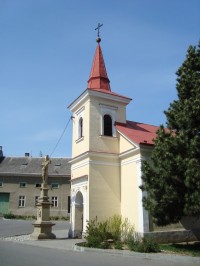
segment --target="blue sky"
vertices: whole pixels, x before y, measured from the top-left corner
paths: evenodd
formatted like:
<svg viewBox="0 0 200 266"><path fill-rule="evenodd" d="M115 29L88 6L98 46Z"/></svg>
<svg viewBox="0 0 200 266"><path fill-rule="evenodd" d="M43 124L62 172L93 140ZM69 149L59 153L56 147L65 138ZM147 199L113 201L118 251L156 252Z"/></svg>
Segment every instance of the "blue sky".
<svg viewBox="0 0 200 266"><path fill-rule="evenodd" d="M125 95L133 99L127 108L127 119L157 125L164 124L166 120L163 112L176 97L176 77L175 73L184 60L189 45L197 45L200 37L200 0L194 0L87 0L0 0L0 144L3 148L5 156L23 156L25 152L30 152L32 156L39 156L41 151L43 155L51 154L65 127L71 116L67 106L86 89L90 71L96 46L96 35L95 28L99 22L104 24L101 30L101 45L112 91ZM66 157L71 156L71 123L70 123L52 157Z"/></svg>

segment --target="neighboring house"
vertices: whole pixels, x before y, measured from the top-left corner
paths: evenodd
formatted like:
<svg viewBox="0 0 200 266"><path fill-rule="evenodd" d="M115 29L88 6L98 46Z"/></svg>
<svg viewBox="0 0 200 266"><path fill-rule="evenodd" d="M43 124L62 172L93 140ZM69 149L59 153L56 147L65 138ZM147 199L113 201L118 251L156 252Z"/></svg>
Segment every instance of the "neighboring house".
<svg viewBox="0 0 200 266"><path fill-rule="evenodd" d="M17 215L28 215L26 216L36 215L36 205L38 198L40 195L40 189L42 181L41 172L41 165L45 158L39 157L40 158L30 157L28 153L23 157L3 157L2 149L1 148L0 159L0 213L10 213ZM48 180L49 190L49 199L52 204L50 212L50 216L62 216L66 217L69 216L70 210L70 181L71 173L69 161L69 158L51 158L51 163L49 166L49 176Z"/></svg>

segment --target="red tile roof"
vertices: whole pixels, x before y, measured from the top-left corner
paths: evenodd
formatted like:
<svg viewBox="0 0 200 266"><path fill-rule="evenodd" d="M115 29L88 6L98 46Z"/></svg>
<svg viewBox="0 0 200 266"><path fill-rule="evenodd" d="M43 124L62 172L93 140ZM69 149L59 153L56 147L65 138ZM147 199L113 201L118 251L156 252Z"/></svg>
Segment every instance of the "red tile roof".
<svg viewBox="0 0 200 266"><path fill-rule="evenodd" d="M153 139L157 138L156 137L156 133L159 128L160 127L156 126L140 123L139 122L127 121L125 125L125 123L119 123L117 122L115 123L117 130L123 134L129 139L135 143L140 144L154 145Z"/></svg>
<svg viewBox="0 0 200 266"><path fill-rule="evenodd" d="M110 81L108 77L102 52L101 47L98 41L97 40L98 44L99 45L97 45L91 70L87 88L90 90L97 91L103 93L109 94L110 95L117 96L131 100L130 98L116 93L112 92L110 86Z"/></svg>
<svg viewBox="0 0 200 266"><path fill-rule="evenodd" d="M102 90L111 91L110 86L110 82L107 74L103 56L101 48L99 43L98 42L95 53L92 67L90 75L88 82L88 88L91 89L98 89Z"/></svg>

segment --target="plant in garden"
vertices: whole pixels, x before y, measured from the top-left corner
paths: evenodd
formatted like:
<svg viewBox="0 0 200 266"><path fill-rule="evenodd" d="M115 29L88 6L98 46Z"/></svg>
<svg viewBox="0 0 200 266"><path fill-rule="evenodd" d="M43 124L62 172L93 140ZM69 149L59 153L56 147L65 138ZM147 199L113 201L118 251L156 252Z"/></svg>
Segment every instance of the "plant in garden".
<svg viewBox="0 0 200 266"><path fill-rule="evenodd" d="M118 246L121 239L125 240L128 236L130 234L132 235L134 231L134 227L129 224L127 219L121 219L123 218L119 215L115 215L104 221L100 222L97 221L97 218L88 222L86 230L86 237L85 237L87 244L88 247L97 247L102 248L102 244L105 249L105 247L109 248L110 244L108 245L104 243L109 243L110 238L114 243L118 242Z"/></svg>

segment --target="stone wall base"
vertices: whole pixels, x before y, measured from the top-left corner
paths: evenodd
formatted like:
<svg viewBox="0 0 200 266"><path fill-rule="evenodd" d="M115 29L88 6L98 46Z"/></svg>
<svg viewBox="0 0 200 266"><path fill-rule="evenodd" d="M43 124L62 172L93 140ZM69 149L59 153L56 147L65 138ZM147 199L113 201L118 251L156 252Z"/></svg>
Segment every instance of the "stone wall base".
<svg viewBox="0 0 200 266"><path fill-rule="evenodd" d="M185 229L181 230L165 231L157 231L146 233L143 234L143 237L147 239L151 238L151 239L160 244L172 243L189 242L196 241L200 241L199 234L200 236L200 231L196 232L198 231L184 230Z"/></svg>

